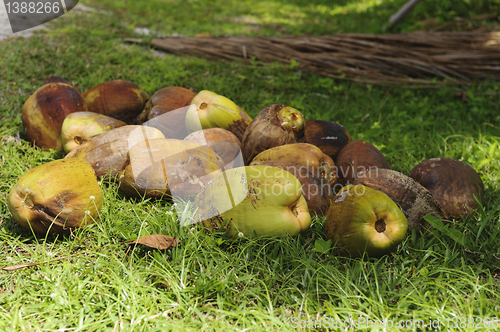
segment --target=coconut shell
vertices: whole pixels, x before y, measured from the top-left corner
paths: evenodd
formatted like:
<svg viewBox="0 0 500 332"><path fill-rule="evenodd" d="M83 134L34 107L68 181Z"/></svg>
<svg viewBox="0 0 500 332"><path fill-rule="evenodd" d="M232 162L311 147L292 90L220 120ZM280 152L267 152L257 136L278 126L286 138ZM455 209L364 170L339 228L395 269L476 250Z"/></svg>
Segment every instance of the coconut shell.
<svg viewBox="0 0 500 332"><path fill-rule="evenodd" d="M68 153L91 139L92 137L115 128L121 127L126 125L126 123L122 121L101 114L89 112L74 112L67 116L63 123L61 131L61 139L65 153Z"/></svg>
<svg viewBox="0 0 500 332"><path fill-rule="evenodd" d="M211 128L194 132L187 136L184 140L198 143L207 146L218 155L221 157L227 169L232 168L233 163L241 152L241 144L238 138L230 131L220 128Z"/></svg>
<svg viewBox="0 0 500 332"><path fill-rule="evenodd" d="M346 145L352 141L352 139L347 129L337 123L330 121L314 120L310 120L305 122L305 142L317 146L327 155L334 160L336 160L339 153Z"/></svg>
<svg viewBox="0 0 500 332"><path fill-rule="evenodd" d="M196 95L196 93L183 87L171 86L159 90L148 100L142 112L136 119L136 124L141 124L148 122L147 126L152 126L159 129L164 133L165 137L171 138L182 139L187 136L188 132L185 126L185 113L192 100ZM168 113L168 116L164 115Z"/></svg>
<svg viewBox="0 0 500 332"><path fill-rule="evenodd" d="M186 88L175 86L170 86L159 90L148 100L142 112L137 118L136 122L140 124L159 116L177 109L188 106L190 105L191 101L196 95L196 93Z"/></svg>
<svg viewBox="0 0 500 332"><path fill-rule="evenodd" d="M128 197L141 198L150 198L156 200L171 200L171 194L166 184L167 182L161 173L161 163L155 163L146 168L141 175L136 178L130 164L124 167L119 176L120 188Z"/></svg>
<svg viewBox="0 0 500 332"><path fill-rule="evenodd" d="M75 87L68 84L60 83L51 83L42 86L26 100L23 107L21 116L24 129L28 140L37 146L46 149L53 149L57 150L62 148L61 135L61 130L63 122L67 116L71 113L84 111L84 100L82 96Z"/></svg>
<svg viewBox="0 0 500 332"><path fill-rule="evenodd" d="M371 143L360 140L356 140L347 144L340 152L336 160L337 170L338 168L337 174L339 181L344 184L351 184L355 179L355 175L361 171L380 168L381 169L391 169L391 167L380 150L375 147Z"/></svg>
<svg viewBox="0 0 500 332"><path fill-rule="evenodd" d="M227 231L227 236L271 236L296 235L311 227L311 217L305 200L302 195L301 184L291 173L275 167L265 166L247 166L227 170L217 176L205 186L196 197L192 207L195 212L193 222L202 222L207 231Z"/></svg>
<svg viewBox="0 0 500 332"><path fill-rule="evenodd" d="M335 164L331 158L325 154L317 147L313 145L305 143L295 143L293 144L287 144L271 148L262 152L255 157L249 165L253 165L259 162L272 160L289 161L299 164L309 169L317 177L323 179L332 186L338 181L335 172Z"/></svg>
<svg viewBox="0 0 500 332"><path fill-rule="evenodd" d="M306 200L309 210L320 216L326 215L331 202L335 195L333 187L324 179L316 175L319 175L303 165L291 161L283 160L269 160L267 161L255 161L250 165L261 165L277 167L285 170L293 174L300 182L302 186L302 194Z"/></svg>
<svg viewBox="0 0 500 332"><path fill-rule="evenodd" d="M303 124L294 130L287 129L283 124L283 119L281 119L279 114L281 110L288 106L281 104L274 104L265 108L255 117L246 130L242 140L242 154L245 165L249 165L253 158L260 153L273 147L288 144L305 142L305 129ZM303 119L303 115L299 112L295 110L297 113L297 117Z"/></svg>
<svg viewBox="0 0 500 332"><path fill-rule="evenodd" d="M186 113L185 123L187 130L191 133L202 129L217 128L227 129L237 136L240 142L245 131L252 119L248 114L230 99L222 95L206 90L202 90L192 99L191 104Z"/></svg>
<svg viewBox="0 0 500 332"><path fill-rule="evenodd" d="M418 182L432 193L432 194L440 203L446 213L456 218L460 218L469 214L477 208L478 204L474 196L478 199L480 203L484 206L486 202L484 195L484 185L480 176L471 166L461 161L451 158L431 158L419 164L410 172L409 176Z"/></svg>
<svg viewBox="0 0 500 332"><path fill-rule="evenodd" d="M79 159L58 159L33 168L21 176L10 192L8 202L8 207L15 220L23 227L41 234L57 234L68 233L73 229L86 226L99 219L99 212L102 204L103 196L92 168L86 161Z"/></svg>
<svg viewBox="0 0 500 332"><path fill-rule="evenodd" d="M398 204L408 220L408 228L416 227L421 229L422 226L429 227L422 218L427 215L432 215L441 219L446 219L447 215L439 203L428 190L413 179L399 172L387 169L379 168L362 171L358 173L356 179L353 184L356 185L360 184L380 191L388 195L394 201Z"/></svg>
<svg viewBox="0 0 500 332"><path fill-rule="evenodd" d="M64 159L73 158L85 159L90 163L94 170L96 175L99 179L104 178L110 180L116 180L119 174L127 164L127 155L130 147L137 143L146 139L164 138L163 134L158 129L149 127L134 125L129 125L116 128L102 134L95 136L89 141L83 144L66 155Z"/></svg>
<svg viewBox="0 0 500 332"><path fill-rule="evenodd" d="M366 254L372 257L378 257L391 252L404 240L408 227L407 219L395 202L384 193L362 185L348 185L341 189L330 206L325 223L325 237L331 240L342 254L354 257L361 257Z"/></svg>
<svg viewBox="0 0 500 332"><path fill-rule="evenodd" d="M120 188L126 195L137 198L169 199L172 194L182 199L196 194L215 176L223 169L224 165L220 157L206 147L194 142L172 139L161 139L152 139L135 145L130 149L126 166L120 175Z"/></svg>
<svg viewBox="0 0 500 332"><path fill-rule="evenodd" d="M86 111L103 114L125 122L128 124L133 124L136 118L142 111L149 97L145 92L132 82L121 80L113 80L95 86L88 90L82 95L85 100Z"/></svg>

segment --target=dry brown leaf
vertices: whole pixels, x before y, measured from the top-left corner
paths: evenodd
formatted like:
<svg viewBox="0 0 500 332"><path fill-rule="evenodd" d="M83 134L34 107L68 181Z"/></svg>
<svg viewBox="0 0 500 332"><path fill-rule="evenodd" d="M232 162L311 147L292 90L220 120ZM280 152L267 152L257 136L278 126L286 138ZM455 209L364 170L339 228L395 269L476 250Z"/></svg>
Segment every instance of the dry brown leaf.
<svg viewBox="0 0 500 332"><path fill-rule="evenodd" d="M140 244L152 248L161 250L165 250L174 247L179 243L178 239L169 236L158 234L153 234L151 235L147 235L140 238L131 242L131 244Z"/></svg>
<svg viewBox="0 0 500 332"><path fill-rule="evenodd" d="M20 264L9 266L3 267L2 270L10 271L14 271L19 269L31 266L39 265L40 264L44 263L46 262L42 262L40 263L34 263L24 264Z"/></svg>

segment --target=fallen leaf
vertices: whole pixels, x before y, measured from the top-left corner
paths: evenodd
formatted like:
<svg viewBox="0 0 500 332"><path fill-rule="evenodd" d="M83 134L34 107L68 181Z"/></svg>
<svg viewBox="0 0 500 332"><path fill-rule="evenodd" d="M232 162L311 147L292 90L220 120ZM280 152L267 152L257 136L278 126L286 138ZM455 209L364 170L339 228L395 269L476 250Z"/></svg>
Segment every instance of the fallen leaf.
<svg viewBox="0 0 500 332"><path fill-rule="evenodd" d="M169 249L176 246L179 242L178 239L169 236L158 234L151 235L147 235L140 238L131 242L131 244L139 244L144 245L148 247L157 249L162 250Z"/></svg>
<svg viewBox="0 0 500 332"><path fill-rule="evenodd" d="M25 264L20 264L9 266L3 267L2 270L10 271L14 271L22 268L39 265L44 263L27 263Z"/></svg>

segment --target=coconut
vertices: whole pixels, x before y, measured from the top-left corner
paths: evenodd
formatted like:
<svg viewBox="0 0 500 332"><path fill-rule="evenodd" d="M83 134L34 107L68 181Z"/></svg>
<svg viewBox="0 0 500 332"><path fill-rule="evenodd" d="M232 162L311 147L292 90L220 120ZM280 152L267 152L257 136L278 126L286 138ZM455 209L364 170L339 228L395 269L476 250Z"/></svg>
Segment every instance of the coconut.
<svg viewBox="0 0 500 332"><path fill-rule="evenodd" d="M263 109L250 124L245 132L242 141L242 154L245 165L249 165L255 156L264 151L270 148L287 144L304 142L305 125L304 124L305 120L303 114L294 108L281 104L274 104Z"/></svg>
<svg viewBox="0 0 500 332"><path fill-rule="evenodd" d="M103 198L101 190L91 165L87 161L80 159L60 159L43 164L30 170L23 175L11 189L8 199L8 207L14 219L24 228L42 234L53 234L68 233L73 229L86 226L98 220Z"/></svg>

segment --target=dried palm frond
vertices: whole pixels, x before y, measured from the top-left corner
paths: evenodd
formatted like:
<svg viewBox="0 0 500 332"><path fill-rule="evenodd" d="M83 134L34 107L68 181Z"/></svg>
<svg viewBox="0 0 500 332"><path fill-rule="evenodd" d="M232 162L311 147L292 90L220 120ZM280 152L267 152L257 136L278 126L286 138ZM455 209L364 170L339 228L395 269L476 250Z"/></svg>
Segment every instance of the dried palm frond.
<svg viewBox="0 0 500 332"><path fill-rule="evenodd" d="M374 84L392 84L416 86L437 86L445 84L466 84L476 78L500 79L500 33L468 32L417 32L406 34L378 35L354 34L342 34L322 36L266 37L190 38L161 38L153 39L150 44L159 49L177 54L183 54L215 59L225 59L249 62L254 58L262 62L273 62L290 63L294 60L300 64L301 68L330 77ZM139 39L124 39L130 42L143 42Z"/></svg>

